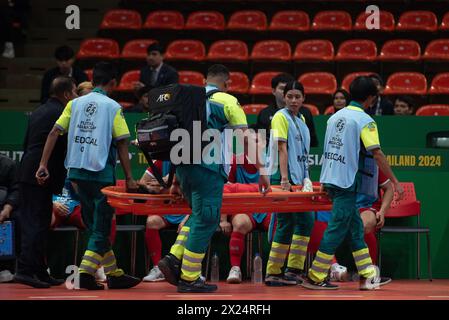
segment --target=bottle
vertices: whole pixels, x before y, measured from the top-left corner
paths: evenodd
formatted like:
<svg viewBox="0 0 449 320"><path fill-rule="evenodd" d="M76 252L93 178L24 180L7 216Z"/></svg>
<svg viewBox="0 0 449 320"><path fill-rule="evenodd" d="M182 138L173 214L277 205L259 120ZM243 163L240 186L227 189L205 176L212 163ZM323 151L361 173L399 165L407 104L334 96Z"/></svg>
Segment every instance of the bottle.
<svg viewBox="0 0 449 320"><path fill-rule="evenodd" d="M219 280L219 258L216 252L215 252L212 258L211 265L211 282L218 282Z"/></svg>
<svg viewBox="0 0 449 320"><path fill-rule="evenodd" d="M252 282L256 284L260 284L263 283L262 268L262 259L258 253L257 252L253 260L253 269Z"/></svg>

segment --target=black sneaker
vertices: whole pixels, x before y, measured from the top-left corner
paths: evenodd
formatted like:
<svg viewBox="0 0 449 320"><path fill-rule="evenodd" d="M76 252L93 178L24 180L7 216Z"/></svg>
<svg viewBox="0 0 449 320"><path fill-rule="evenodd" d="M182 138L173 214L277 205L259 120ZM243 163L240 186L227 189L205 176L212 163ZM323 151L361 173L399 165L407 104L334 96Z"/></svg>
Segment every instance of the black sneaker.
<svg viewBox="0 0 449 320"><path fill-rule="evenodd" d="M31 275L16 273L13 278L14 282L19 283L30 286L36 288L50 288L50 284L46 282L44 282L38 279L36 275Z"/></svg>
<svg viewBox="0 0 449 320"><path fill-rule="evenodd" d="M298 283L297 282L296 278L292 278L283 274L273 275L267 274L265 278L265 285L270 286L284 286L295 285Z"/></svg>
<svg viewBox="0 0 449 320"><path fill-rule="evenodd" d="M178 283L177 290L177 292L182 293L206 293L213 292L217 290L217 285L211 284L207 284L201 277L196 280L191 282L190 282L180 279Z"/></svg>
<svg viewBox="0 0 449 320"><path fill-rule="evenodd" d="M299 285L302 284L302 283L306 277L306 275L303 270L291 268L286 268L284 275L285 278L290 279L294 279Z"/></svg>
<svg viewBox="0 0 449 320"><path fill-rule="evenodd" d="M51 286L58 286L64 283L66 281L62 279L57 279L51 276L47 273L45 271L45 273L37 275L37 278L41 281L48 283Z"/></svg>
<svg viewBox="0 0 449 320"><path fill-rule="evenodd" d="M372 290L377 289L381 286L385 285L391 282L392 280L391 278L387 277L376 277L370 278L360 277L359 284L360 291L361 290Z"/></svg>
<svg viewBox="0 0 449 320"><path fill-rule="evenodd" d="M124 274L120 276L107 276L107 284L109 289L126 289L134 287L140 283L141 279L125 274Z"/></svg>
<svg viewBox="0 0 449 320"><path fill-rule="evenodd" d="M104 290L104 285L96 282L96 280L94 276L87 273L80 273L79 276L79 285L80 289L95 290Z"/></svg>
<svg viewBox="0 0 449 320"><path fill-rule="evenodd" d="M302 282L304 283L300 284L305 288L313 290L335 290L339 288L337 285L334 285L329 282L328 279L323 280L325 281L319 282L320 283L314 281L308 277Z"/></svg>
<svg viewBox="0 0 449 320"><path fill-rule="evenodd" d="M181 269L181 262L177 257L170 253L163 258L159 261L158 266L160 270L164 275L166 280L171 284L175 286L177 286L180 279Z"/></svg>

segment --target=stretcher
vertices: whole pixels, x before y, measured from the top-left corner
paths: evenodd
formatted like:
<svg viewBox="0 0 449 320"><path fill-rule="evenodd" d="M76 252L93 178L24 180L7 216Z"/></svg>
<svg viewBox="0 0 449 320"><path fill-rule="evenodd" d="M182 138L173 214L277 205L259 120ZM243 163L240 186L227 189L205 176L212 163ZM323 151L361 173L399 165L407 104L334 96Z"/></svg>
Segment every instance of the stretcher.
<svg viewBox="0 0 449 320"><path fill-rule="evenodd" d="M281 213L286 212L327 211L332 210L332 203L325 193L319 191L319 187L314 187L314 192L299 192L299 187L294 187L293 192L270 192L265 195L255 192L231 193L224 193L221 213L230 215L242 213L269 212ZM118 209L116 214L122 214L131 213L137 215L191 214L188 203L183 199L178 196L166 194L157 195L151 194L125 193L125 186L110 186L101 190L107 196L108 202L113 208Z"/></svg>

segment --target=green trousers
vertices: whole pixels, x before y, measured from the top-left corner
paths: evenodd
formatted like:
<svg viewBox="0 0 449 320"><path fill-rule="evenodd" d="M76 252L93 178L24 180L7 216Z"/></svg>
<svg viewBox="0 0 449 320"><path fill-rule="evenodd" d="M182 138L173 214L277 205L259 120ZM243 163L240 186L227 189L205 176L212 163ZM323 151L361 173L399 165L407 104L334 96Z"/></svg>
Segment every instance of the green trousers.
<svg viewBox="0 0 449 320"><path fill-rule="evenodd" d="M102 256L106 253L111 250L111 244L109 239L114 211L112 207L107 202L107 198L101 191L102 188L111 185L106 183L93 181L79 180L74 180L78 186L78 194L80 199L82 218L85 225L88 237L89 238L86 250L92 251Z"/></svg>
<svg viewBox="0 0 449 320"><path fill-rule="evenodd" d="M313 212L303 212L301 213L277 213L276 216L277 220L276 231L273 240L275 242L283 244L291 244L293 234L298 235L310 237L312 229L314 225L314 216Z"/></svg>
<svg viewBox="0 0 449 320"><path fill-rule="evenodd" d="M352 251L357 251L361 249L367 248L364 238L364 229L362 220L356 206L356 192L338 188L327 187L326 189L333 202L332 215L320 244L319 251L329 255L334 255L335 251L346 238L349 238Z"/></svg>
<svg viewBox="0 0 449 320"><path fill-rule="evenodd" d="M222 204L223 194L223 189L225 181L224 177L220 174L207 169L199 165L186 165L177 167L176 174L179 180L182 191L185 197L192 209L192 213L185 225L190 228L189 235L185 247L189 251L197 253L205 253L210 241L220 222L220 212Z"/></svg>

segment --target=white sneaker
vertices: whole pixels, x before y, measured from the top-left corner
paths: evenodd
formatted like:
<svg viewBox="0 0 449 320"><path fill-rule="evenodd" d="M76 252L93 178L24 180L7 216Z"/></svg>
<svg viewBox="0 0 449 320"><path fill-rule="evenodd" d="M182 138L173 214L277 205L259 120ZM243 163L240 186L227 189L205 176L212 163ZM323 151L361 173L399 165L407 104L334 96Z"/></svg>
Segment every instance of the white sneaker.
<svg viewBox="0 0 449 320"><path fill-rule="evenodd" d="M9 270L4 270L0 272L0 283L4 283L12 281L14 276Z"/></svg>
<svg viewBox="0 0 449 320"><path fill-rule="evenodd" d="M156 266L152 268L147 276L143 278L143 281L146 282L154 282L166 280L163 274L160 270L158 266Z"/></svg>
<svg viewBox="0 0 449 320"><path fill-rule="evenodd" d="M233 266L230 271L227 279L227 283L238 284L242 282L242 274L239 266Z"/></svg>
<svg viewBox="0 0 449 320"><path fill-rule="evenodd" d="M95 275L95 279L100 282L106 282L107 278L104 271L104 267L100 267L96 272Z"/></svg>
<svg viewBox="0 0 449 320"><path fill-rule="evenodd" d="M330 281L339 282L344 282L349 281L349 274L346 267L338 264L339 263L333 263L330 269Z"/></svg>
<svg viewBox="0 0 449 320"><path fill-rule="evenodd" d="M15 57L15 53L13 43L11 42L5 42L4 50L2 56L5 58L9 58L11 59Z"/></svg>

